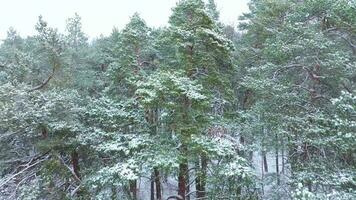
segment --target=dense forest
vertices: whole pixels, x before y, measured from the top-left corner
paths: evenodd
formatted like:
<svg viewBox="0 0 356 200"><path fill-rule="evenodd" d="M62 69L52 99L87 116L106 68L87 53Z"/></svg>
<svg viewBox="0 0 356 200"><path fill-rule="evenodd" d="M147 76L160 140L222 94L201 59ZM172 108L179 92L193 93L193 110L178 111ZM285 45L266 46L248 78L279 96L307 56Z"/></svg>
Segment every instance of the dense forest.
<svg viewBox="0 0 356 200"><path fill-rule="evenodd" d="M91 40L82 30L81 17L77 14L66 20L66 30L62 33L48 23L40 16L35 27L37 34L23 38L11 27L0 47L0 199L52 200L73 199L183 200L226 199L232 200L285 199L351 200L356 198L356 4L353 0L250 0L250 11L241 16L237 27L219 22L219 13L214 0L180 0L173 9L167 27L150 28L138 14L134 14L122 30L114 28L110 35Z"/></svg>

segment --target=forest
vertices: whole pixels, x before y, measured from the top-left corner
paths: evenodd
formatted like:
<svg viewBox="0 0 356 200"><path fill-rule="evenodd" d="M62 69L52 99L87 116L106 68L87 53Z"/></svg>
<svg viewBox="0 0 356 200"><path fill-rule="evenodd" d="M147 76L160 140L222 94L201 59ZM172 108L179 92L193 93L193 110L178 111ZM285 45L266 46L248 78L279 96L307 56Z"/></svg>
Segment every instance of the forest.
<svg viewBox="0 0 356 200"><path fill-rule="evenodd" d="M77 13L66 20L66 29L62 34L41 16L34 26L37 32L34 36L21 37L13 27L9 29L6 37L0 44L0 199L9 200L87 200L91 199L134 200L275 200L352 200L356 198L356 0L250 0L248 13L243 13L235 27L219 21L219 12L215 0L181 0L176 3L166 26L151 28L136 12L123 29L113 28L110 35L91 39L83 32L81 18Z"/></svg>

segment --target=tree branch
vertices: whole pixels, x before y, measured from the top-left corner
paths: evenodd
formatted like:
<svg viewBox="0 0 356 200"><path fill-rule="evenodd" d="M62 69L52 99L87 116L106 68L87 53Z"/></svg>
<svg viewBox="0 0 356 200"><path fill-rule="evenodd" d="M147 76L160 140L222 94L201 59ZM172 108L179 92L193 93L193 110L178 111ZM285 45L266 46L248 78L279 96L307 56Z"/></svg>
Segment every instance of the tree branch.
<svg viewBox="0 0 356 200"><path fill-rule="evenodd" d="M44 82L39 85L35 87L30 89L29 92L30 92L41 89L47 85L49 81L53 78L55 71L55 67L53 67L52 72L49 76Z"/></svg>
<svg viewBox="0 0 356 200"><path fill-rule="evenodd" d="M28 166L18 172L19 173L14 174L10 177L1 183L0 184L0 188L6 184L11 180L24 172L29 169L35 166L48 159L49 156L46 156L46 157L30 165L29 165L33 160L32 158L28 164Z"/></svg>
<svg viewBox="0 0 356 200"><path fill-rule="evenodd" d="M71 173L75 179L79 182L81 182L81 180L76 174L70 166L68 166L60 155L57 155L57 156L62 163Z"/></svg>

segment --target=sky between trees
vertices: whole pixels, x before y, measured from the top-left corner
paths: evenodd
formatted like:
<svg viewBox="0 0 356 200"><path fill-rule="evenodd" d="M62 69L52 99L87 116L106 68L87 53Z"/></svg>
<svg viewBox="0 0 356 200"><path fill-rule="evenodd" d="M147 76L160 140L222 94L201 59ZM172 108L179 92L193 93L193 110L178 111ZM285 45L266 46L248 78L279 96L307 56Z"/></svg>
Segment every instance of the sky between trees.
<svg viewBox="0 0 356 200"><path fill-rule="evenodd" d="M0 41L6 37L6 33L9 27L14 27L19 33L22 36L32 35L36 33L33 24L35 24L40 14L52 25L62 31L65 29L65 19L71 16L76 12L82 17L83 30L91 39L101 35L99 34L109 35L113 27L123 28L128 21L130 16L137 12L144 18L149 26L157 27L167 24L168 18L171 14L171 8L174 7L178 0L113 0L63 0L59 1L37 0L6 0L1 2L0 23ZM229 24L235 23L241 14L248 11L248 5L249 0L216 0L218 8L221 12L220 18L222 22Z"/></svg>

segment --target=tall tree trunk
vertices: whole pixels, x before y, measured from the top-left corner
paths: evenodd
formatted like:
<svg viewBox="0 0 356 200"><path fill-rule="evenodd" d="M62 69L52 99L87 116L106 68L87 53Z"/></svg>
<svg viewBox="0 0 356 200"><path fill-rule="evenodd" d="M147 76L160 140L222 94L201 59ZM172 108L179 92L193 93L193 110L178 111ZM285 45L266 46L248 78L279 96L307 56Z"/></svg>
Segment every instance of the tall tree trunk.
<svg viewBox="0 0 356 200"><path fill-rule="evenodd" d="M284 145L282 145L281 153L282 161L282 173L284 176L285 172L285 156L284 149Z"/></svg>
<svg viewBox="0 0 356 200"><path fill-rule="evenodd" d="M264 162L262 158L261 161L261 180L262 178L261 185L262 195L264 195L264 172L265 174L264 166Z"/></svg>
<svg viewBox="0 0 356 200"><path fill-rule="evenodd" d="M180 140L181 144L180 149L181 160L179 164L178 185L178 195L182 197L183 200L189 200L189 195L186 199L186 194L189 193L190 189L189 184L188 186L189 180L188 162L187 157L188 152L187 141L190 141L189 140L191 133L187 130L181 130L181 136ZM189 124L188 115L191 105L191 100L187 97L185 95L183 103L183 111L182 116L183 122Z"/></svg>
<svg viewBox="0 0 356 200"><path fill-rule="evenodd" d="M207 172L208 158L206 154L204 153L202 156L202 176L201 183L202 197L205 197L206 189L206 184Z"/></svg>
<svg viewBox="0 0 356 200"><path fill-rule="evenodd" d="M200 192L201 190L201 172L200 159L198 156L198 158L195 165L196 171L196 175L195 173L196 178L195 179L195 183L197 198L200 198L201 196Z"/></svg>
<svg viewBox="0 0 356 200"><path fill-rule="evenodd" d="M160 179L160 175L159 171L157 167L154 167L152 175L151 186L151 200L154 199L154 184L156 187L155 186L156 192L156 198L157 200L161 200L162 198L161 184ZM148 109L144 112L146 112L146 121L149 123L151 131L151 135L157 135L158 121L158 109L156 108L151 108L153 109Z"/></svg>
<svg viewBox="0 0 356 200"><path fill-rule="evenodd" d="M188 168L188 163L186 157L187 153L187 149L186 144L183 143L181 147L180 148L180 154L181 154L183 158L180 164L179 165L178 184L178 194L183 200L187 200L185 196L188 190L190 189L187 189L188 177L187 178Z"/></svg>
<svg viewBox="0 0 356 200"><path fill-rule="evenodd" d="M187 166L185 171L186 187L186 194L189 194L190 192L190 181L189 170L189 166L187 161L186 167ZM190 200L190 195L188 195L184 198L187 200Z"/></svg>
<svg viewBox="0 0 356 200"><path fill-rule="evenodd" d="M263 163L265 173L266 172L268 172L268 164L266 155L266 151L262 151Z"/></svg>
<svg viewBox="0 0 356 200"><path fill-rule="evenodd" d="M276 153L275 157L276 167L277 183L278 186L280 183L280 179L279 175L280 177L279 172L279 160L278 147L276 147L276 152L274 153Z"/></svg>
<svg viewBox="0 0 356 200"><path fill-rule="evenodd" d="M183 200L187 199L185 198L186 190L186 179L185 175L187 174L184 172L188 170L188 168L186 163L181 163L180 165L179 163L179 167L178 184L178 194Z"/></svg>
<svg viewBox="0 0 356 200"><path fill-rule="evenodd" d="M277 143L275 147L275 159L276 169L277 181L277 185L280 185L280 181L279 166L279 151L278 144L279 146L278 140L278 136L276 133L276 141Z"/></svg>
<svg viewBox="0 0 356 200"><path fill-rule="evenodd" d="M131 196L133 200L137 200L137 180L133 180L131 181L130 182L130 190Z"/></svg>
<svg viewBox="0 0 356 200"><path fill-rule="evenodd" d="M79 159L79 155L76 150L73 150L71 154L71 160L73 171L78 178L80 178L80 174Z"/></svg>
<svg viewBox="0 0 356 200"><path fill-rule="evenodd" d="M154 186L155 182L155 175L153 172L151 176L151 182L150 180L151 185L150 190L150 200L154 200L155 199L154 195L155 196Z"/></svg>
<svg viewBox="0 0 356 200"><path fill-rule="evenodd" d="M158 200L162 200L161 184L160 179L160 174L158 169L156 167L154 170L155 179L156 191L156 199Z"/></svg>
<svg viewBox="0 0 356 200"><path fill-rule="evenodd" d="M200 158L200 160L198 160L197 167L198 172L196 176L196 184L197 198L204 198L205 196L206 190L205 192L206 184L207 164L208 162L207 156L203 153Z"/></svg>

